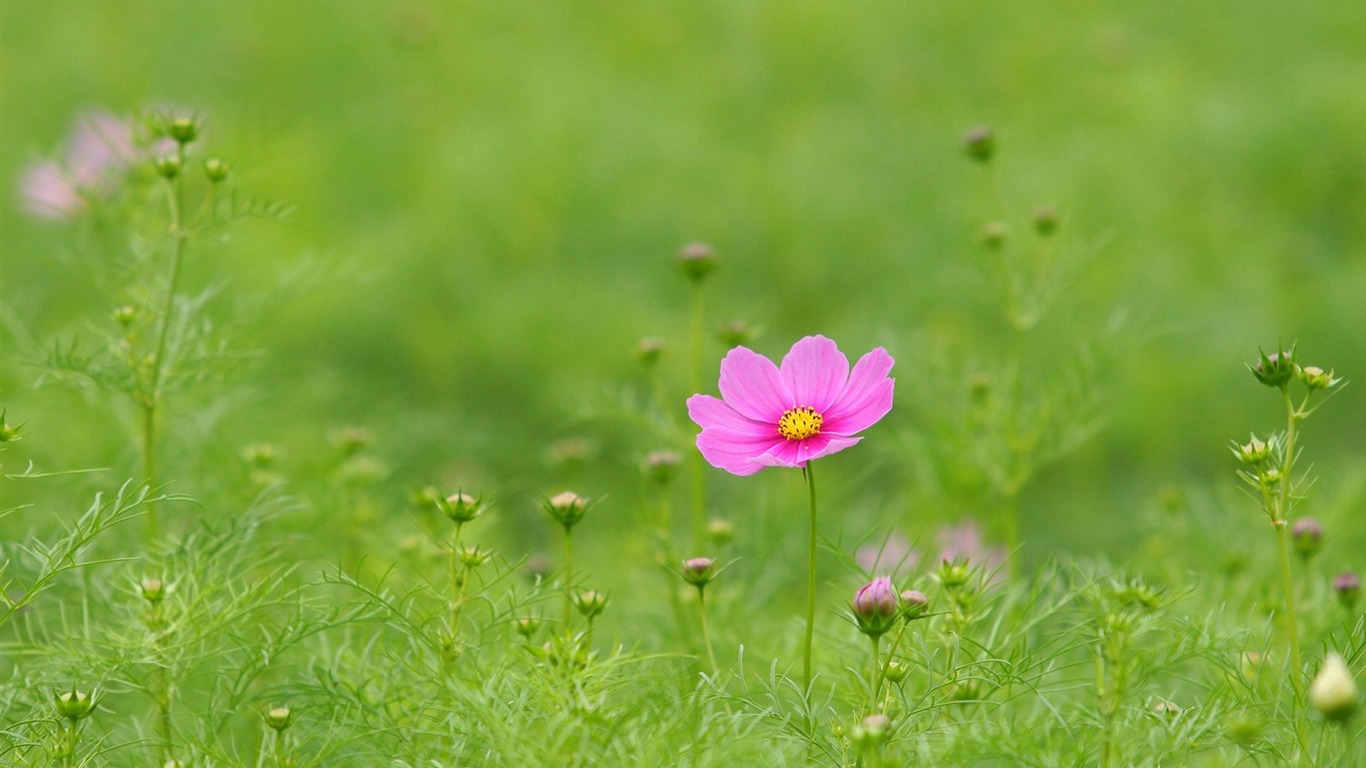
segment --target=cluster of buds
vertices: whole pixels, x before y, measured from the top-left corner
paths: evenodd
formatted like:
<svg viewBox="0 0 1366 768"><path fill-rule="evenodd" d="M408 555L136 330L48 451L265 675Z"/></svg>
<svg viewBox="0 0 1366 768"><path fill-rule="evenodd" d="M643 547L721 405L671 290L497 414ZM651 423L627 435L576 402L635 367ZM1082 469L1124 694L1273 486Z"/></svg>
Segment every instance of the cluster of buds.
<svg viewBox="0 0 1366 768"><path fill-rule="evenodd" d="M889 577L878 577L858 590L852 602L853 615L859 631L873 638L879 637L894 627L899 620L911 621L924 617L929 601L923 593L915 590L907 590L897 593Z"/></svg>
<svg viewBox="0 0 1366 768"><path fill-rule="evenodd" d="M543 502L543 507L549 516L568 531L581 520L590 506L589 500L573 492L565 491L549 498Z"/></svg>
<svg viewBox="0 0 1366 768"><path fill-rule="evenodd" d="M1268 354L1260 350L1258 360L1248 366L1258 381L1268 386L1284 390L1292 379L1296 379L1311 391L1331 389L1341 384L1343 380L1335 376L1333 371L1314 366L1300 366L1295 359L1296 350L1293 345L1289 350L1282 350Z"/></svg>

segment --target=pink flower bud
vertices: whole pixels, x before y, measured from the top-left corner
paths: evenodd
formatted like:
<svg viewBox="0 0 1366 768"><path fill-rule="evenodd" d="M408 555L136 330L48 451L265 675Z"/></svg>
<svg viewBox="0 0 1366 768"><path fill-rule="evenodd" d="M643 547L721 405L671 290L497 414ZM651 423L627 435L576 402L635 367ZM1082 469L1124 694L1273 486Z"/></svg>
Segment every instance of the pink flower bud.
<svg viewBox="0 0 1366 768"><path fill-rule="evenodd" d="M880 636L890 629L899 612L899 599L889 577L879 577L859 589L851 605L860 631L874 637Z"/></svg>

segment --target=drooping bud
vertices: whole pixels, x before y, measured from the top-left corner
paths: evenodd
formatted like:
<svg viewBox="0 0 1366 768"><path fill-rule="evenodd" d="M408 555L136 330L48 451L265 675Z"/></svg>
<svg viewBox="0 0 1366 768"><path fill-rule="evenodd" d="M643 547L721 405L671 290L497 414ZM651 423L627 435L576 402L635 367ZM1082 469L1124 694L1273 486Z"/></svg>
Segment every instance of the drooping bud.
<svg viewBox="0 0 1366 768"><path fill-rule="evenodd" d="M1345 571L1334 577L1332 585L1340 603L1348 609L1355 608L1360 592L1360 578L1355 572Z"/></svg>
<svg viewBox="0 0 1366 768"><path fill-rule="evenodd" d="M701 589L713 580L717 573L714 562L711 558L703 557L696 557L684 561L681 575L686 582Z"/></svg>
<svg viewBox="0 0 1366 768"><path fill-rule="evenodd" d="M54 699L58 715L74 722L89 716L94 711L96 703L94 694L76 690L74 684L70 691L66 691L54 694Z"/></svg>
<svg viewBox="0 0 1366 768"><path fill-rule="evenodd" d="M879 637L893 627L900 610L899 599L889 577L878 577L858 590L852 602L853 611L859 630L871 637Z"/></svg>
<svg viewBox="0 0 1366 768"><path fill-rule="evenodd" d="M292 724L294 716L290 709L285 706L278 706L270 709L265 712L264 717L265 723L269 727L277 732L282 732Z"/></svg>
<svg viewBox="0 0 1366 768"><path fill-rule="evenodd" d="M571 528L581 520L589 506L588 500L573 492L566 491L558 494L543 502L544 509L555 521L559 523L567 530Z"/></svg>
<svg viewBox="0 0 1366 768"><path fill-rule="evenodd" d="M1308 702L1328 720L1340 723L1351 717L1358 705L1358 690L1352 674L1342 657L1336 653L1329 653L1318 673L1312 682L1308 691Z"/></svg>
<svg viewBox="0 0 1366 768"><path fill-rule="evenodd" d="M964 136L963 143L965 151L971 159L984 163L988 162L992 159L995 149L995 142L994 133L989 126L979 125L969 129Z"/></svg>
<svg viewBox="0 0 1366 768"><path fill-rule="evenodd" d="M1292 526L1291 533L1293 544L1296 551L1303 559L1307 560L1313 557L1322 547L1323 528L1315 518L1305 517L1296 520Z"/></svg>
<svg viewBox="0 0 1366 768"><path fill-rule="evenodd" d="M605 609L609 599L607 595L593 590L586 590L571 594L571 601L581 614L590 622Z"/></svg>
<svg viewBox="0 0 1366 768"><path fill-rule="evenodd" d="M717 259L713 249L709 244L698 241L684 245L678 252L678 262L685 275L694 282L699 282L717 267Z"/></svg>
<svg viewBox="0 0 1366 768"><path fill-rule="evenodd" d="M1295 351L1294 346L1289 350L1275 352L1269 355L1259 350L1259 359L1256 363L1249 366L1255 377L1266 386L1283 388L1295 374L1296 368L1294 357Z"/></svg>

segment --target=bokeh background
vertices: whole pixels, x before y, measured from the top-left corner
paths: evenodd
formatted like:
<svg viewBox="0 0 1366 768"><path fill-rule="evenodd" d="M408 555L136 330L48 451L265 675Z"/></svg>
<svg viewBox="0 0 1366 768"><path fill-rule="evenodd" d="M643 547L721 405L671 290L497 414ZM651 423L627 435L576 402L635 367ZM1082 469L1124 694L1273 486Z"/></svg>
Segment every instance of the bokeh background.
<svg viewBox="0 0 1366 768"><path fill-rule="evenodd" d="M1073 394L1047 385L1059 362L1112 327L1120 329L1089 390L1100 431L1041 472L1021 494L1025 536L1037 550L1132 552L1145 511L1194 493L1256 507L1237 496L1227 441L1279 426L1279 403L1244 370L1260 348L1298 341L1302 360L1366 381L1366 6L1359 3L979 2L689 0L685 2L164 2L36 3L3 0L0 4L0 193L3 404L29 433L6 467L134 466L135 449L106 402L69 388L35 388L45 347L92 331L117 303L91 274L88 230L26 218L14 187L25 165L56 150L81 110L188 110L207 118L206 149L230 160L237 189L291 206L283 221L252 222L191 253L190 285L225 281L217 312L253 357L223 394L179 401L180 447L188 494L242 477L241 447L261 440L280 446L286 467L303 475L324 465L329 431L364 426L385 469L374 492L376 536L396 539L409 529L406 493L426 483L483 487L503 505L508 537L547 541L533 499L568 484L612 499L602 514L626 522L635 512L639 458L655 447L687 448L687 435L653 416L636 346L644 336L665 341L662 376L680 421L690 379L686 357L689 287L673 263L678 247L695 239L712 243L723 264L707 285L708 326L739 319L762 329L752 346L775 357L803 334L827 333L853 356L881 343L897 357L898 407L861 448L831 461L836 498L864 498L864 531L882 522L912 533L983 510L987 497L959 492L936 444L937 402L1014 353L1041 401L1065 410ZM1015 340L983 269L980 226L1002 219L1023 239L1036 204L1059 210L1058 247L1083 266L1026 344ZM1303 444L1320 477L1314 512L1362 533L1366 401L1353 384L1310 423ZM743 519L747 498L802 499L795 479L739 485L717 473L711 486L721 514ZM963 155L961 136L978 123L994 127L1002 205L988 173ZM555 447L587 447L581 470L554 461ZM324 502L296 511L301 530L328 518ZM709 337L704 355L708 387L725 347Z"/></svg>

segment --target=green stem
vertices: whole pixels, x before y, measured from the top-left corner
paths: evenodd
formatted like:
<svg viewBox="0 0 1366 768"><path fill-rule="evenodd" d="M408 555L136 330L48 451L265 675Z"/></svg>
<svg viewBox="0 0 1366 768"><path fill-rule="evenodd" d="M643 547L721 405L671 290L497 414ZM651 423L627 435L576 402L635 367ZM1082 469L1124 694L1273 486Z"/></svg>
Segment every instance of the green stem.
<svg viewBox="0 0 1366 768"><path fill-rule="evenodd" d="M572 569L572 527L565 526L565 573L564 577L563 626L566 636L568 635L571 616L572 601L571 596L573 570Z"/></svg>
<svg viewBox="0 0 1366 768"><path fill-rule="evenodd" d="M883 679L883 669L879 656L880 635L870 635L872 650L872 673L870 677L871 683L871 689L869 703L869 710L875 708L878 700Z"/></svg>
<svg viewBox="0 0 1366 768"><path fill-rule="evenodd" d="M460 541L461 523L456 523L451 546L450 573L451 578L450 629L453 638L457 634L458 617L464 598L464 580L461 575L459 558L460 552Z"/></svg>
<svg viewBox="0 0 1366 768"><path fill-rule="evenodd" d="M67 730L65 736L65 742L62 757L62 764L63 768L69 768L72 764L72 760L76 752L79 737L76 720L68 718L67 723Z"/></svg>
<svg viewBox="0 0 1366 768"><path fill-rule="evenodd" d="M704 644L705 644L709 661L714 675L719 674L719 669L713 649L709 632L703 586L699 586L698 590L699 606Z"/></svg>
<svg viewBox="0 0 1366 768"><path fill-rule="evenodd" d="M1294 716L1296 733L1301 749L1301 756L1308 754L1308 739L1303 712L1304 692L1303 671L1298 633L1298 622L1287 535L1288 518L1290 513L1297 424L1300 417L1287 388L1282 387L1287 417L1286 439L1281 469L1279 507L1275 520L1282 582L1286 612L1285 620L1290 658L1290 678L1295 699Z"/></svg>
<svg viewBox="0 0 1366 768"><path fill-rule="evenodd" d="M277 768L284 768L288 763L286 758L285 739L283 731L276 731L274 746L274 761Z"/></svg>
<svg viewBox="0 0 1366 768"><path fill-rule="evenodd" d="M692 388L693 393L702 393L701 363L704 327L704 294L700 281L695 281L693 290L691 320L689 366ZM700 453L694 450L691 454L692 527L694 550L699 552L704 545L706 514L706 493L704 468Z"/></svg>
<svg viewBox="0 0 1366 768"><path fill-rule="evenodd" d="M815 594L817 585L816 570L818 528L817 523L816 490L812 468L813 462L808 461L804 469L809 491L810 511L810 528L808 554L808 568L806 622L804 641L803 672L806 690L810 690L812 676L811 661L814 630L815 606Z"/></svg>
<svg viewBox="0 0 1366 768"><path fill-rule="evenodd" d="M172 253L168 280L159 320L160 324L156 349L151 363L150 380L142 398L143 455L144 471L149 487L156 487L155 449L157 412L162 400L163 370L165 363L165 355L185 245L188 235L183 229L181 220L180 187L178 181L169 181L168 201L170 220L169 229L172 239ZM148 504L147 511L148 541L156 540L159 532L155 505Z"/></svg>

